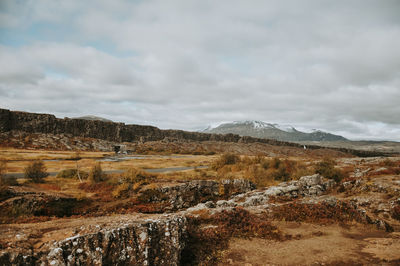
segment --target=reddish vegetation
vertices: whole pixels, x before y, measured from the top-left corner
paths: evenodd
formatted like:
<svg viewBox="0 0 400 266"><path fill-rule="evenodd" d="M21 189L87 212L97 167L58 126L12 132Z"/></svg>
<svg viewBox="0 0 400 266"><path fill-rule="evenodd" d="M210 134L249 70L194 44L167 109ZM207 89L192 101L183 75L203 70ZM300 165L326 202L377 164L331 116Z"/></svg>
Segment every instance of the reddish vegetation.
<svg viewBox="0 0 400 266"><path fill-rule="evenodd" d="M84 190L82 191L96 193L95 196L99 197L103 201L113 201L114 199L112 196L111 192L113 191L114 187L112 184L109 184L105 182L95 183L91 183L86 182L79 184L79 189Z"/></svg>
<svg viewBox="0 0 400 266"><path fill-rule="evenodd" d="M373 175L399 175L400 173L400 167L388 167L388 168L380 170L374 173Z"/></svg>
<svg viewBox="0 0 400 266"><path fill-rule="evenodd" d="M61 189L59 185L53 184L44 183L42 184L37 184L37 187L42 188L40 189L46 190L61 191Z"/></svg>
<svg viewBox="0 0 400 266"><path fill-rule="evenodd" d="M302 222L319 223L347 222L354 220L360 222L362 221L360 214L353 207L347 203L343 202L339 202L334 205L330 205L326 203L319 203L307 204L295 202L285 204L274 208L273 214L274 218L281 220Z"/></svg>
<svg viewBox="0 0 400 266"><path fill-rule="evenodd" d="M228 247L228 242L231 237L246 237L244 238L254 237L270 239L282 239L283 237L278 228L272 225L268 221L241 208L235 208L231 210L225 210L214 215L203 214L198 217L189 218L188 233L188 243L182 254L182 265L204 264L208 265L216 263L217 259L217 255L220 250Z"/></svg>

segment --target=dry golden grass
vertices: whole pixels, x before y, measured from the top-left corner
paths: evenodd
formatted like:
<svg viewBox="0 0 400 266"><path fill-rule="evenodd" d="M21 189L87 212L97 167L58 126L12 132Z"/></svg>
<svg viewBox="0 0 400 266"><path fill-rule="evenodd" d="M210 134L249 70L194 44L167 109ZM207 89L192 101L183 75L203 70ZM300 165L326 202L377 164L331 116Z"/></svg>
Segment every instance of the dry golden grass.
<svg viewBox="0 0 400 266"><path fill-rule="evenodd" d="M18 149L10 148L6 148L2 147L4 148L0 148L0 157L8 161L11 160L40 160L63 159L68 159L76 155L76 151L61 151L39 150ZM112 155L112 152L91 152L81 151L79 153L81 157L88 158L101 158L107 155Z"/></svg>
<svg viewBox="0 0 400 266"><path fill-rule="evenodd" d="M76 155L76 151L57 151L35 150L11 149L2 148L0 151L0 160L3 160L7 162L7 173L22 173L25 167L33 160L62 160L60 161L43 161L48 172L58 172L64 169L71 168L76 168L76 161L68 160ZM133 167L141 169L164 168L172 167L191 166L208 165L216 158L215 156L193 155L174 157L163 157L155 155L153 156L149 156L145 159L131 159L118 162L102 162L101 165L103 170L125 170ZM114 155L110 152L80 152L80 156L84 159L79 160L78 162L80 170L87 171L95 164L97 160L106 156Z"/></svg>

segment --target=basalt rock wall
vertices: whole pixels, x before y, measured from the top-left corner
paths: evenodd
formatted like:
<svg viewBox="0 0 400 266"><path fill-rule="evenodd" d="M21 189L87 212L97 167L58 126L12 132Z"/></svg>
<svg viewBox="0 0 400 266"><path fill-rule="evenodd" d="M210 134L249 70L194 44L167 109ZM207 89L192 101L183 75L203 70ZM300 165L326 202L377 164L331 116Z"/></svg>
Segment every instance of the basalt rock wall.
<svg viewBox="0 0 400 266"><path fill-rule="evenodd" d="M259 142L273 144L283 144L283 142L273 140L252 138L253 137L243 137L233 134L211 134L178 130L162 130L156 127L139 125L127 125L123 123L106 122L96 120L72 119L68 118L60 119L55 117L54 115L12 111L5 109L0 109L0 132L7 132L13 130L23 131L31 133L66 134L70 134L74 136L102 139L111 141L122 142L145 141L154 141L166 139L176 139L194 141L212 141L235 142ZM285 143L285 145L300 146L300 145L292 143Z"/></svg>
<svg viewBox="0 0 400 266"><path fill-rule="evenodd" d="M91 230L92 232L67 238L63 240L44 243L39 250L34 250L20 247L9 250L0 250L0 265L110 265L178 265L180 260L181 252L185 245L185 237L187 221L185 217L177 215L171 215L159 218L135 221L122 221L114 225L105 225L104 229L98 225Z"/></svg>

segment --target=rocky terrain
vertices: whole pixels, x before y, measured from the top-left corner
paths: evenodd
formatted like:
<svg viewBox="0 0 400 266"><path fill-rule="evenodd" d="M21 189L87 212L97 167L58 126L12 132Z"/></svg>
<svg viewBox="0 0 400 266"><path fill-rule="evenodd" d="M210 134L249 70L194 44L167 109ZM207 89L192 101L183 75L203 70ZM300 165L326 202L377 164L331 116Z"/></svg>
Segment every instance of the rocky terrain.
<svg viewBox="0 0 400 266"><path fill-rule="evenodd" d="M346 140L344 137L325 132L318 130L308 133L302 132L290 126L281 126L277 124L266 123L261 121L238 121L230 123L224 123L216 127L212 128L208 128L202 132L211 133L226 134L230 133L235 134L242 136L249 136L257 138L275 139L281 141L287 141L291 142L296 141L342 141Z"/></svg>
<svg viewBox="0 0 400 266"><path fill-rule="evenodd" d="M336 262L333 258L313 256L314 262L335 263L350 263L356 257L360 264L377 264L395 265L400 262L400 252L395 252L400 246L400 226L398 209L400 205L400 186L399 179L395 177L384 177L370 182L360 178L369 171L356 171L353 176L358 179L338 184L317 174L263 189L256 189L248 182L241 180L214 182L197 182L155 190L163 193L154 197L153 201L161 200L174 207L175 212L168 214L131 214L81 218L63 218L41 223L0 225L0 265L91 265L95 264L134 265L181 265L202 263L211 264L218 263L236 265L247 262L257 261L261 255L257 253L251 259L240 256L226 256L239 252L236 244L242 234L253 239L247 245L257 245L261 241L274 241L278 247L280 242L290 246L293 241L301 241L305 238L322 239L328 235L334 224L348 224L340 230L349 234L358 228L365 230L359 237L359 248L363 248L364 256L353 247L342 254L347 254L346 260ZM313 236L290 233L288 226L294 221L304 225L315 224ZM232 193L221 193L220 185L233 188ZM296 264L299 255L294 255L289 264ZM193 192L200 193L200 197L195 197ZM205 251L209 257L203 257ZM238 214L240 219L234 219ZM363 191L361 198L359 191ZM199 244L202 248L196 249Z"/></svg>

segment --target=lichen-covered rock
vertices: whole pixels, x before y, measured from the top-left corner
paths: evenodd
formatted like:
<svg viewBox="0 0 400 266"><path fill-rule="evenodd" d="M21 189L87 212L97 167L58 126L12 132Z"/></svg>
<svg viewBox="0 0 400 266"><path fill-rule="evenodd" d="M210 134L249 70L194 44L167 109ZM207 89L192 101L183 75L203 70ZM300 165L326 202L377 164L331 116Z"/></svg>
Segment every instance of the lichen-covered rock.
<svg viewBox="0 0 400 266"><path fill-rule="evenodd" d="M153 187L148 189L144 189L139 196L139 198L142 202L165 203L165 211L175 211L191 207L199 203L203 203L208 201L217 200L224 198L228 198L233 195L247 192L255 189L255 185L250 181L243 179L235 179L233 180L224 180L220 181L206 180L195 180L176 185L161 187Z"/></svg>
<svg viewBox="0 0 400 266"><path fill-rule="evenodd" d="M21 250L17 249L0 251L0 265L178 265L180 260L180 255L185 245L184 241L187 221L185 217L177 215L171 215L158 218L141 221L134 221L114 226L108 227L82 235L73 236L60 241L50 242L45 243L39 250Z"/></svg>
<svg viewBox="0 0 400 266"><path fill-rule="evenodd" d="M287 182L281 183L277 186L273 186L263 190L252 191L242 194L236 196L232 198L233 202L229 204L227 203L220 203L221 206L241 206L245 207L263 205L268 203L270 197L275 197L282 196L291 199L297 198L300 196L306 197L307 196L315 196L320 195L324 193L328 190L333 188L336 183L332 180L324 178L318 174L314 174L316 175L302 177L298 180Z"/></svg>
<svg viewBox="0 0 400 266"><path fill-rule="evenodd" d="M0 217L24 215L35 215L60 216L71 215L73 207L76 206L77 199L60 193L55 193L31 191L16 191L14 187L10 187L6 190L8 193L6 199L0 201Z"/></svg>

